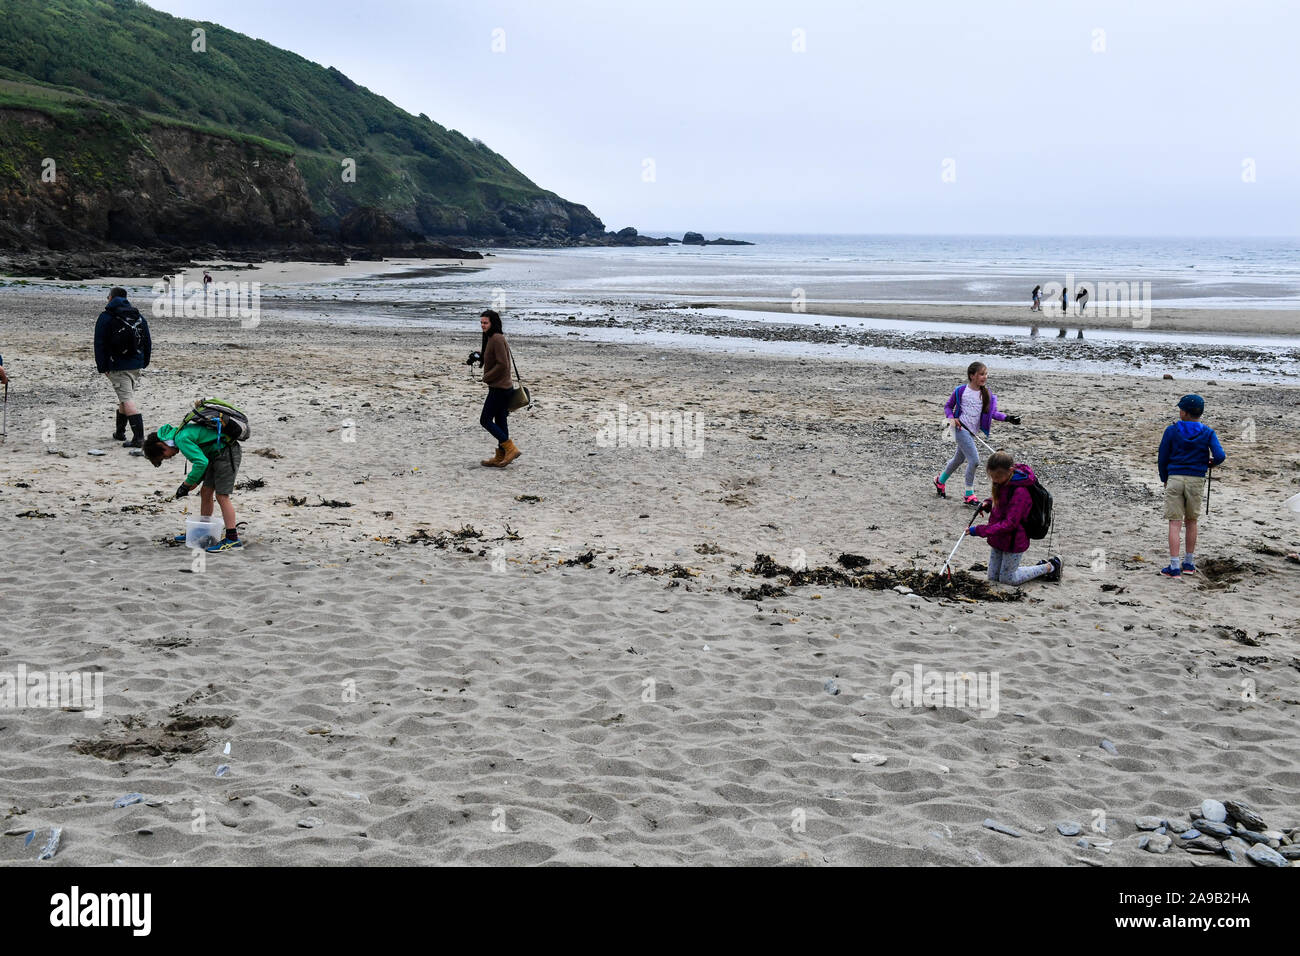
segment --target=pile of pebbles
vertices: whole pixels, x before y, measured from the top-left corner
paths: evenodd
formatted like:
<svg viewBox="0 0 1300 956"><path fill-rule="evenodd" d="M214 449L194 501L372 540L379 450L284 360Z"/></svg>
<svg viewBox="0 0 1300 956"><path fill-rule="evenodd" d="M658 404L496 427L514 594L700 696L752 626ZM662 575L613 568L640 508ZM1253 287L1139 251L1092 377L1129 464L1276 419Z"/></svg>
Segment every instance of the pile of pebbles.
<svg viewBox="0 0 1300 956"><path fill-rule="evenodd" d="M1151 853L1164 854L1175 844L1194 854L1227 856L1234 864L1244 859L1265 867L1285 867L1300 859L1300 828L1270 829L1257 811L1243 801L1205 799L1200 805L1188 811L1188 820L1162 818L1157 816L1140 816L1135 819L1137 829L1144 832L1137 846Z"/></svg>

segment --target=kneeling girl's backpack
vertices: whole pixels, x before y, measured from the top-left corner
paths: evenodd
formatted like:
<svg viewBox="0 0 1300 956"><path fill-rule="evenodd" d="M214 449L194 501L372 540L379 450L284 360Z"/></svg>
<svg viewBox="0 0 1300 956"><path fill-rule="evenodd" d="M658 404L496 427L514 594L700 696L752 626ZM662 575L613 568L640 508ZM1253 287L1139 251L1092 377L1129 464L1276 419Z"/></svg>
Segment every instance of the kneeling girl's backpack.
<svg viewBox="0 0 1300 956"><path fill-rule="evenodd" d="M1032 502L1030 511L1023 522L1023 526L1030 539L1042 539L1047 537L1051 530L1053 522L1053 503L1052 494L1036 479L1028 488Z"/></svg>

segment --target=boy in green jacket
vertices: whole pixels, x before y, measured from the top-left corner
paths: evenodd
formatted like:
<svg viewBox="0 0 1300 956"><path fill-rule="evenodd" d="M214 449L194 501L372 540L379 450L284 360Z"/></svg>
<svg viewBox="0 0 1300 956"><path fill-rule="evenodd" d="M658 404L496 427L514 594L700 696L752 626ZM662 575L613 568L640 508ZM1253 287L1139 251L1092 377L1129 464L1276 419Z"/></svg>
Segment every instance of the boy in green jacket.
<svg viewBox="0 0 1300 956"><path fill-rule="evenodd" d="M214 494L220 508L226 530L224 541L205 549L211 553L243 548L238 536L235 511L230 500L242 455L240 443L225 437L219 438L215 429L195 421L178 428L166 423L144 441L142 452L155 467L160 467L163 461L181 453L193 466L176 491L175 498L185 497L201 482L200 513L204 518L212 515ZM176 540L183 541L185 536L179 535Z"/></svg>

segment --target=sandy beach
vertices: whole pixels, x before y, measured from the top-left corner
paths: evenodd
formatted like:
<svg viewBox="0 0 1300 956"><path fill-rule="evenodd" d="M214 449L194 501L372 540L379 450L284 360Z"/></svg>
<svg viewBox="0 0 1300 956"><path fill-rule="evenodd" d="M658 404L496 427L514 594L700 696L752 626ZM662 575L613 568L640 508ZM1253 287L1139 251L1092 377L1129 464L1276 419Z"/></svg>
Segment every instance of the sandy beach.
<svg viewBox="0 0 1300 956"><path fill-rule="evenodd" d="M875 364L585 341L584 335L511 340L537 404L510 420L523 457L503 471L478 466L493 444L476 422L484 391L463 361L479 337L472 311L460 330L302 325L268 308L260 324L153 319L154 355L139 396L148 428L177 420L195 396L221 395L252 418L235 504L247 547L196 566L189 551L164 545L198 501L168 502L182 468L153 469L109 440L113 396L91 358L85 296L6 291L3 353L11 379L7 438L0 446L1 669L102 672L102 714L40 706L0 710L7 757L0 772L5 864L33 862L51 826L64 828L54 864L849 864L1252 865L1176 848L1161 856L1139 850L1138 815L1183 819L1205 798L1246 800L1277 830L1300 826L1300 617L1294 606L1300 524L1281 502L1300 491L1300 388L1138 376L991 370L990 386L1025 424L997 426L993 440L1033 464L1058 501L1053 549L1065 559L1063 583L979 589L988 548L970 539L957 551L958 591L924 593L969 517L959 501L936 499L929 480L951 451L940 430L943 400L961 378L958 364ZM1179 395L1199 391L1228 454L1202 525L1200 579L1160 579L1165 534L1154 451ZM916 670L997 676L996 707L910 706L895 693ZM617 423L636 417L690 425L665 447L620 447ZM815 584L763 576L759 555L814 571ZM1076 822L1089 846L1056 830Z"/></svg>

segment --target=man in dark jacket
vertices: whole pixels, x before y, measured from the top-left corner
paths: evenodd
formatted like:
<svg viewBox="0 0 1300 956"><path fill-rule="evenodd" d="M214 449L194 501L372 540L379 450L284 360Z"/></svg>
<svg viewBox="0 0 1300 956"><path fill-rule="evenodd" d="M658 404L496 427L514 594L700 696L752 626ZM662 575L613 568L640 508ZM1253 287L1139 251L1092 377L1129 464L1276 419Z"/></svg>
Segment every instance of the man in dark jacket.
<svg viewBox="0 0 1300 956"><path fill-rule="evenodd" d="M1165 485L1165 517L1168 521L1169 564L1159 572L1171 578L1196 573L1195 558L1199 514L1204 495L1207 470L1221 464L1227 459L1214 431L1200 422L1205 403L1201 396L1189 393L1178 401L1179 420L1169 425L1163 435L1158 454L1158 469L1161 480ZM1186 549L1180 563L1179 549L1184 524L1185 528Z"/></svg>
<svg viewBox="0 0 1300 956"><path fill-rule="evenodd" d="M116 287L111 290L107 306L97 319L94 336L95 361L99 372L106 374L115 392L118 402L113 439L123 441L125 447L142 448L144 434L142 417L135 403L135 395L141 379L141 370L149 365L151 354L151 339L147 323L143 315L129 303L125 289ZM132 440L126 441L125 426L129 421L132 431Z"/></svg>

